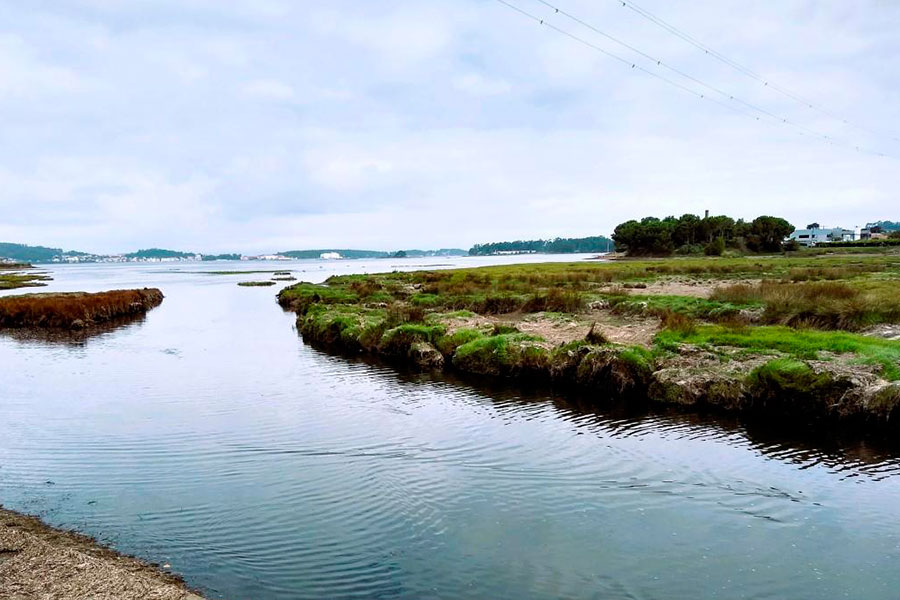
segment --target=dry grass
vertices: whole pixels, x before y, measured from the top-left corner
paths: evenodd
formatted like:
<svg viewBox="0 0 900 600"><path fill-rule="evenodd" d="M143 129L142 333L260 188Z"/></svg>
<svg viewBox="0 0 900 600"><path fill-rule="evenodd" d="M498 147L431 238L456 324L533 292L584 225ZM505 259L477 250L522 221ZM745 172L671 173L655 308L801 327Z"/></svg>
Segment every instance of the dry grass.
<svg viewBox="0 0 900 600"><path fill-rule="evenodd" d="M68 293L32 294L0 298L0 327L80 328L113 320L118 318L143 314L163 301L163 295L160 290L153 288L121 290L96 293Z"/></svg>
<svg viewBox="0 0 900 600"><path fill-rule="evenodd" d="M755 285L736 284L718 288L711 293L710 300L738 304L759 304L764 306L763 321L769 324L781 324L796 327L812 327L824 329L836 329L857 330L878 323L900 320L900 298L890 292L889 284L864 286L860 284L851 285L842 281L809 281L801 283L790 283L767 280Z"/></svg>

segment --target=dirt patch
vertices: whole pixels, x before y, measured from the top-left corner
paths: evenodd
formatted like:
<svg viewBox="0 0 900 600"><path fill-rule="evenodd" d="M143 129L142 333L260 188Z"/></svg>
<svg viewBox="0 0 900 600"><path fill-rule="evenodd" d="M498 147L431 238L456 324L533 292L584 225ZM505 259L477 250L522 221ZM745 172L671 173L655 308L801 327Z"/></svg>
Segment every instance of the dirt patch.
<svg viewBox="0 0 900 600"><path fill-rule="evenodd" d="M490 329L496 326L504 326L513 327L523 333L542 337L547 342L546 347L550 348L577 340L584 340L592 326L611 342L626 345L640 345L648 348L652 346L653 338L659 330L659 320L653 317L621 316L613 314L610 310L598 309L585 314L567 315L540 313L514 313L496 316L455 317L445 321L448 327L448 334L462 328Z"/></svg>
<svg viewBox="0 0 900 600"><path fill-rule="evenodd" d="M80 534L53 529L37 519L0 508L0 596L9 600L70 600L81 599L102 600L203 600L200 596L188 589L180 579L140 560L122 555L110 549L102 547L93 540Z"/></svg>

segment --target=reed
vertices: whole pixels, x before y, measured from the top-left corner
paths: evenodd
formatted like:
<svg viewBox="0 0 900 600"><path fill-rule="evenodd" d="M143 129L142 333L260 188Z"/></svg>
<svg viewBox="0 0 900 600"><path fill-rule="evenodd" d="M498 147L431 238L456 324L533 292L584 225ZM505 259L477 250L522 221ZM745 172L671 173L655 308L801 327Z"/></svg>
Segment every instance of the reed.
<svg viewBox="0 0 900 600"><path fill-rule="evenodd" d="M129 290L119 290L96 293L86 293L82 292L68 293L29 294L0 298L0 328L20 328L25 327L77 329L123 317L142 315L161 303L164 296L160 290L152 288Z"/></svg>

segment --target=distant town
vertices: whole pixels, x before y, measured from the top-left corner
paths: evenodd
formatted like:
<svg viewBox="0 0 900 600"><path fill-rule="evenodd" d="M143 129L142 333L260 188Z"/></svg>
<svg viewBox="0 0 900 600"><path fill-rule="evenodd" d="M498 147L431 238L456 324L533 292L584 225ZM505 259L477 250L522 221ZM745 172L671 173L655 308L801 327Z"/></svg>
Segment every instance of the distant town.
<svg viewBox="0 0 900 600"><path fill-rule="evenodd" d="M377 259L530 254L603 253L626 250L633 251L621 233L617 236L596 236L580 238L558 238L543 240L523 240L477 244L468 250L457 248L445 248L434 250L409 250L387 251L348 249L321 249L299 250L253 255L237 253L208 254L153 248L120 254L98 254L13 243L0 243L0 263L22 262L38 264L57 263L195 262L200 261L285 261L303 259L339 260L346 259ZM811 223L802 229L794 229L786 222L784 244L808 247L830 244L880 243L887 244L900 243L900 222L878 221L851 229L842 227L823 227L818 223ZM724 217L711 217L707 214L704 218L686 215L680 219L690 217L700 225L708 222L709 236L723 236L721 229L723 219L735 225L740 223ZM651 220L659 223L676 222L673 216L663 220ZM624 227L635 221L618 226L617 231ZM773 242L778 246L781 233ZM667 254L651 251L646 254Z"/></svg>

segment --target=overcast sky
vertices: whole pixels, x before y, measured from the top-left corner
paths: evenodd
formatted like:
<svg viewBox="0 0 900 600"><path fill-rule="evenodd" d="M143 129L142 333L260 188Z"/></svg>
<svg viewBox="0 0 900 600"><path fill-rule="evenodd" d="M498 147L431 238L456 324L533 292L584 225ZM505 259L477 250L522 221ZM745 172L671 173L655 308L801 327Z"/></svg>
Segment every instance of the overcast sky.
<svg viewBox="0 0 900 600"><path fill-rule="evenodd" d="M189 250L258 252L320 247L397 248L468 247L475 242L605 234L626 219L705 211L748 218L767 213L783 216L799 227L811 221L848 227L883 218L900 219L900 158L900 96L900 3L890 0L853 2L641 0L640 5L720 52L865 129L811 110L716 61L613 0L560 0L552 3L605 32L742 100L885 157L819 141L795 128L745 115L694 96L592 50L491 0L232 0L0 0L0 240L110 253L151 246ZM531 0L508 0L560 28L734 107L742 106L642 58Z"/></svg>

